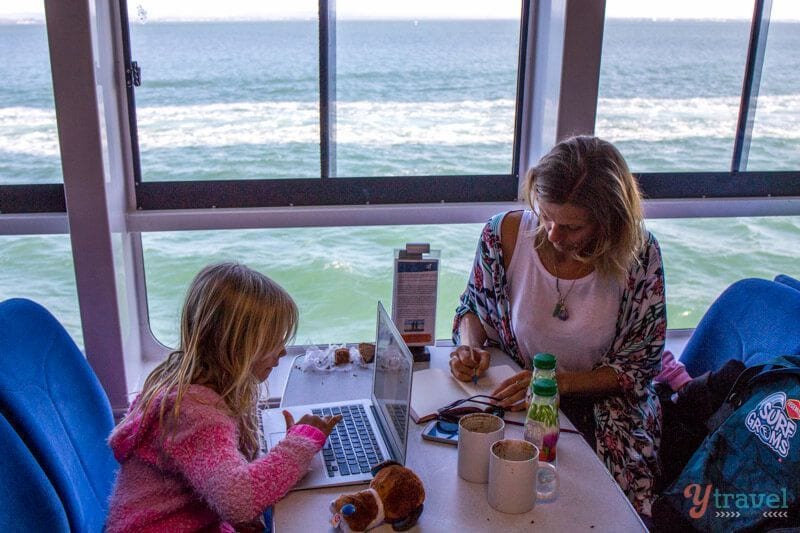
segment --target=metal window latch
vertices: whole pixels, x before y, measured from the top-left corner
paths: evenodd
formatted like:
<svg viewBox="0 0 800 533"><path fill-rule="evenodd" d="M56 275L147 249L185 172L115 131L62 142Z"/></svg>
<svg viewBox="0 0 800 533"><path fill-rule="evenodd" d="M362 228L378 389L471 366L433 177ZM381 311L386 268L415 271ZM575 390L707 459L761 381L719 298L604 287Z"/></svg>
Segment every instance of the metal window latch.
<svg viewBox="0 0 800 533"><path fill-rule="evenodd" d="M141 86L141 69L136 61L130 62L125 71L126 79L126 84L127 88L136 87Z"/></svg>

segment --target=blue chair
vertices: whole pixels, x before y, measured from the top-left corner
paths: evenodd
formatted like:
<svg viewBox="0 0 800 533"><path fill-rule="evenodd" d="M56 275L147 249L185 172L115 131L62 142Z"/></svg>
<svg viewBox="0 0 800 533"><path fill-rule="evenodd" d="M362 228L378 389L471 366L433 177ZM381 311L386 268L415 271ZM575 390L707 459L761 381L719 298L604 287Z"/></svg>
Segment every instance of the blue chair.
<svg viewBox="0 0 800 533"><path fill-rule="evenodd" d="M49 480L25 444L3 415L0 414L0 478L0 531L55 532L69 530L69 524L62 504Z"/></svg>
<svg viewBox="0 0 800 533"><path fill-rule="evenodd" d="M65 511L69 531L102 531L108 508L108 501L118 465L106 441L114 425L110 402L82 353L59 322L41 305L25 299L11 299L0 303L0 411L28 449L50 482ZM27 510L34 518L39 516L41 505L28 505ZM27 480L22 480L20 491L27 490ZM42 489L42 505L49 502ZM30 482L40 485L41 475Z"/></svg>
<svg viewBox="0 0 800 533"><path fill-rule="evenodd" d="M699 323L685 347L680 357L690 375L696 377L706 372L718 369L729 359L738 359L748 366L761 363L783 354L800 354L800 281L785 275L778 275L774 281L756 278L748 278L736 282L726 289L710 307Z"/></svg>

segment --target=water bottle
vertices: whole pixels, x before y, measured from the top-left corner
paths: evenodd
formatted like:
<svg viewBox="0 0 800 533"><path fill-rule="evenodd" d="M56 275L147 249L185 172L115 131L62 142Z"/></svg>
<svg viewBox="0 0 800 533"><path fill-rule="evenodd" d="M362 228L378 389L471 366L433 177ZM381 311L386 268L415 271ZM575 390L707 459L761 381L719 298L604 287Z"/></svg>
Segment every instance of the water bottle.
<svg viewBox="0 0 800 533"><path fill-rule="evenodd" d="M557 403L558 392L556 383L553 379L539 378L532 381L533 394L526 418L524 434L524 439L537 446L540 451L539 460L554 463L556 458L556 446L559 435L559 417Z"/></svg>
<svg viewBox="0 0 800 533"><path fill-rule="evenodd" d="M533 359L533 370L530 384L526 392L526 402L529 406L530 404L533 393L533 385L536 379L540 378L549 379L556 381L555 366L556 368L556 358L552 353L540 352L535 355Z"/></svg>

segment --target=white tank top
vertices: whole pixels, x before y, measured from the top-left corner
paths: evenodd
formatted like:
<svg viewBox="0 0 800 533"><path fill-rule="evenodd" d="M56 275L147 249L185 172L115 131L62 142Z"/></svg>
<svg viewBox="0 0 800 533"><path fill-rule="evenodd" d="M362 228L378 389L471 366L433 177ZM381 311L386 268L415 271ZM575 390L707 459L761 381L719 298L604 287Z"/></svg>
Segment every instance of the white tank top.
<svg viewBox="0 0 800 533"><path fill-rule="evenodd" d="M510 286L511 324L523 357L531 357L539 352L550 352L556 356L558 369L564 371L588 371L603 357L613 341L622 293L622 288L616 280L603 278L595 271L577 280L559 280L559 287L570 317L563 321L552 315L558 299L555 277L546 270L535 247L535 231L537 220L531 211L525 210L523 214L514 251L507 273L507 280Z"/></svg>

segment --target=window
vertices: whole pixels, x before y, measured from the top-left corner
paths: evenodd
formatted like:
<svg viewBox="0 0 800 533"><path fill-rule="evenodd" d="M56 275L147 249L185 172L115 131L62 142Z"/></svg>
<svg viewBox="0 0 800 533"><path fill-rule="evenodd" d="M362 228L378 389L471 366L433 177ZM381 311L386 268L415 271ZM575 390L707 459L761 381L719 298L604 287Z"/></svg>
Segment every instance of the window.
<svg viewBox="0 0 800 533"><path fill-rule="evenodd" d="M0 47L3 51L3 60L0 64L0 127L0 213L65 211L59 149L46 27L44 23L44 3L33 2L29 5L16 3L0 6Z"/></svg>
<svg viewBox="0 0 800 533"><path fill-rule="evenodd" d="M3 14L0 10L0 47L3 51L3 60L0 64L0 78L4 81L0 87L0 184L58 183L62 181L51 74L50 75L47 35L43 19L43 4L40 11L2 23Z"/></svg>
<svg viewBox="0 0 800 533"><path fill-rule="evenodd" d="M800 137L798 125L800 120L800 59L795 51L800 47L800 21L785 21L791 4L797 4L788 0L775 0L773 6L764 55L764 62L761 74L749 152L746 168L752 171L788 171L800 168Z"/></svg>
<svg viewBox="0 0 800 533"><path fill-rule="evenodd" d="M70 241L68 235L0 235L0 301L9 298L29 298L46 307L64 326L79 346L83 347L83 340Z"/></svg>
<svg viewBox="0 0 800 533"><path fill-rule="evenodd" d="M753 129L747 170L794 170L794 176L735 174L732 163L750 40L753 2L748 0L725 3L726 20L711 19L704 9L682 10L678 4L663 3L649 18L618 18L622 16L640 16L647 3L638 3L636 9L623 0L608 0L597 113L597 134L617 144L634 173L641 173L643 186L654 196L750 196L756 188L764 195L779 194L788 179L797 180L799 146L795 128L786 124L796 124L800 65L791 50L799 44L800 22L770 21L769 36ZM800 244L798 217L726 217L720 218L675 218L647 221L661 245L665 264L669 328L694 328L709 305L730 283L745 277L773 278L779 272L798 276L796 259L789 253ZM735 209L725 216L737 216Z"/></svg>
<svg viewBox="0 0 800 533"><path fill-rule="evenodd" d="M0 154L0 214L23 212L65 211L61 167L46 26L44 22L44 6L42 2L12 2L0 4L0 48L3 52L3 59L0 63ZM62 323L79 345L83 343L69 235L0 235L0 300L15 297L30 298L48 308Z"/></svg>
<svg viewBox="0 0 800 533"><path fill-rule="evenodd" d="M175 3L141 2L131 15L130 38L133 55L142 70L142 82L135 92L142 181L177 181L246 180L319 177L320 173L319 142L319 90L316 10L296 11L294 20L275 20L284 15L281 6L266 2L254 13L241 12L244 3L235 1L216 5L214 10L195 15L193 9L175 10Z"/></svg>
<svg viewBox="0 0 800 533"><path fill-rule="evenodd" d="M515 103L519 48L519 2L505 2L501 7L508 19L455 20L452 13L444 19L431 18L429 10L411 7L399 20L375 20L373 6L356 1L337 1L335 86L335 146L336 176L422 176L514 173Z"/></svg>
<svg viewBox="0 0 800 533"><path fill-rule="evenodd" d="M742 16L734 20L717 20L677 18L615 18L615 0L609 0L603 42L596 134L617 144L635 172L727 171L730 167L738 114L752 10L752 1L742 0L730 3L725 9ZM677 10L672 15L688 16Z"/></svg>
<svg viewBox="0 0 800 533"><path fill-rule="evenodd" d="M317 2L290 13L271 3L253 10L237 0L196 13L180 3L144 2L128 6L131 59L141 68L141 87L131 87L133 130L138 136L137 207L144 209L496 201L514 200L517 186L519 129L520 43L525 31L520 0L505 0L490 11L481 2L444 3L449 11L422 10L413 6L389 12L357 2L339 2L334 10L317 13Z"/></svg>
<svg viewBox="0 0 800 533"><path fill-rule="evenodd" d="M177 346L181 307L189 282L202 267L216 261L237 260L264 273L283 286L298 303L301 319L295 342L300 344L357 342L375 339L375 301L381 299L390 310L392 290L393 251L409 242L429 242L432 249L442 250L436 325L436 338L450 338L453 315L460 295L464 290L481 227L480 223L443 225L305 228L258 230L165 232L147 233L142 236L151 328L155 336L165 345Z"/></svg>

